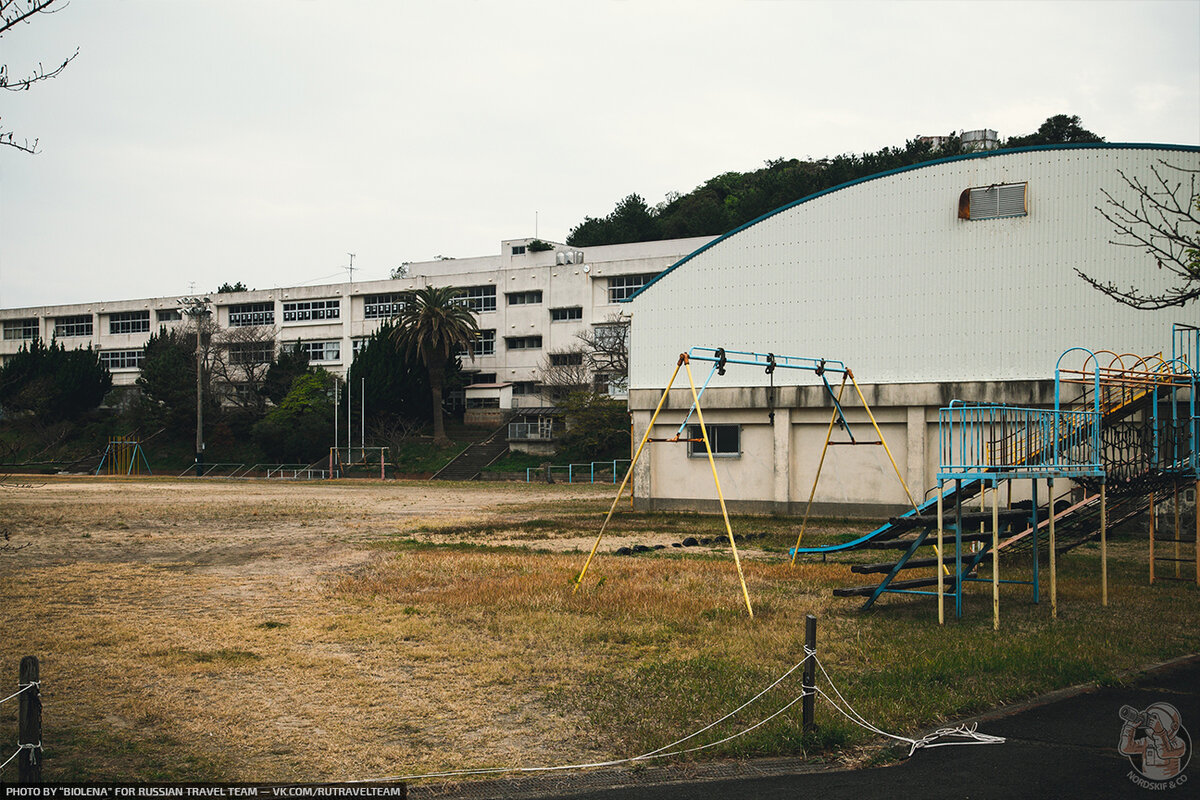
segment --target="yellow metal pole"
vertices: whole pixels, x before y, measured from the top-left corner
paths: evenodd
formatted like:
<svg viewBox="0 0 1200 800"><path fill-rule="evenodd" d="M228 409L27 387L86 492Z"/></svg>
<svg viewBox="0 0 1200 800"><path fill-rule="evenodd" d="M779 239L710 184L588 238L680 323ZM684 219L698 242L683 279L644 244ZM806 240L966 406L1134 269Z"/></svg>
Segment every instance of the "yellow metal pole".
<svg viewBox="0 0 1200 800"><path fill-rule="evenodd" d="M1101 483L1100 495L1101 511L1100 529L1101 541L1102 590L1102 605L1107 607L1108 603L1107 547L1107 515L1106 492L1106 483Z"/></svg>
<svg viewBox="0 0 1200 800"><path fill-rule="evenodd" d="M1179 489L1177 482L1173 487L1174 511L1174 522L1175 540L1174 538L1175 578L1178 579L1181 577L1181 560L1180 539L1181 535L1180 512Z"/></svg>
<svg viewBox="0 0 1200 800"><path fill-rule="evenodd" d="M667 387L663 393L631 463L603 523L597 538L581 571L576 579L572 594L576 593L597 550L607 525L611 519L623 492L626 484L630 479L643 449L653 430L654 424L665 402L680 368L685 362L686 356L681 354Z"/></svg>
<svg viewBox="0 0 1200 800"><path fill-rule="evenodd" d="M1053 491L1053 479L1048 479L1049 512L1049 551L1050 585L1052 618L1057 618L1057 599L1056 564L1055 511L1054 507L1055 503Z"/></svg>
<svg viewBox="0 0 1200 800"><path fill-rule="evenodd" d="M937 570L938 625L944 624L944 566L942 560L944 531L943 530L943 510L944 500L943 483L940 479L938 485L937 508L938 523L937 528Z"/></svg>
<svg viewBox="0 0 1200 800"><path fill-rule="evenodd" d="M877 433L894 470L909 500L915 511L918 510L918 505L915 501L904 479L899 470L883 435L874 417L872 412L863 395L851 371L847 369L847 373L863 405L874 428Z"/></svg>
<svg viewBox="0 0 1200 800"><path fill-rule="evenodd" d="M993 557L992 582L993 604L993 630L999 631L999 519L999 493L997 485L993 492L992 519L992 543Z"/></svg>
<svg viewBox="0 0 1200 800"><path fill-rule="evenodd" d="M1155 529L1156 525L1155 514L1155 493L1151 492L1149 498L1149 510L1150 514L1149 529L1149 583L1153 585L1155 577Z"/></svg>
<svg viewBox="0 0 1200 800"><path fill-rule="evenodd" d="M753 618L753 611L746 584L738 552L732 531L725 502L716 469L713 455L694 382L690 369L690 364L685 354L681 358L687 374L697 416L719 500L724 522L731 546L740 583L749 616Z"/></svg>
<svg viewBox="0 0 1200 800"><path fill-rule="evenodd" d="M794 566L802 538L811 509L825 458L831 438L833 427L836 422L841 399L846 380L846 374L844 373L828 428L826 437L816 473L800 529L791 561L791 566Z"/></svg>

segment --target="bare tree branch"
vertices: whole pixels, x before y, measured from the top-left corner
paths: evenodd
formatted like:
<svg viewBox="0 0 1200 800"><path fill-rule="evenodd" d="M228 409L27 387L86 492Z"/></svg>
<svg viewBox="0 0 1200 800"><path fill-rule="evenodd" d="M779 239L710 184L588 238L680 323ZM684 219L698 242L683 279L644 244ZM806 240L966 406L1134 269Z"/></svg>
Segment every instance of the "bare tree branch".
<svg viewBox="0 0 1200 800"><path fill-rule="evenodd" d="M54 9L49 8L60 0L0 0L0 37L22 22L28 24L35 15L55 13L67 6L66 2ZM0 89L11 91L26 91L34 84L51 79L59 75L80 53L78 49L56 66L48 69L40 62L26 74L14 78L10 73L7 64L0 64ZM0 130L0 146L6 146L30 154L37 154L38 138L17 140L11 131Z"/></svg>
<svg viewBox="0 0 1200 800"><path fill-rule="evenodd" d="M1121 303L1143 310L1182 306L1200 297L1200 194L1197 190L1198 170L1183 168L1160 160L1161 169L1152 166L1153 181L1146 181L1117 172L1134 195L1134 200L1119 200L1106 190L1101 190L1105 200L1104 206L1095 208L1113 227L1117 238L1109 241L1113 245L1138 249L1150 256L1159 270L1165 270L1177 277L1178 283L1160 293L1149 293L1133 285L1125 289L1110 281L1099 280L1079 269L1074 270L1088 284Z"/></svg>

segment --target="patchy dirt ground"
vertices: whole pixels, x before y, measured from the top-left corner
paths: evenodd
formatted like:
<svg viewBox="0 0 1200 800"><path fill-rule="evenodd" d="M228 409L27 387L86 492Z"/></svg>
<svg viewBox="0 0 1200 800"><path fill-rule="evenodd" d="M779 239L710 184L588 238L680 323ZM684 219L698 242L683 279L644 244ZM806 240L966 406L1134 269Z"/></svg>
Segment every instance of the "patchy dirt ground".
<svg viewBox="0 0 1200 800"><path fill-rule="evenodd" d="M513 760L580 752L567 725L539 701L497 681L480 687L477 674L457 674L432 653L437 636L414 633L411 623L335 596L336 581L378 558L377 544L397 537L436 538L435 529L463 521L495 518L498 527L535 515L539 507L605 509L612 487L491 484L234 482L169 480L36 479L0 488L0 528L7 537L0 552L0 618L4 632L0 668L14 671L22 654L40 655L46 691L48 773L58 779L130 776L172 778L215 772L217 777L260 780L362 777L444 757L462 741L452 730L472 726L484 713L519 724L493 725L471 746ZM542 544L558 549L590 547L591 541L547 537ZM160 764L168 751L178 763Z"/></svg>

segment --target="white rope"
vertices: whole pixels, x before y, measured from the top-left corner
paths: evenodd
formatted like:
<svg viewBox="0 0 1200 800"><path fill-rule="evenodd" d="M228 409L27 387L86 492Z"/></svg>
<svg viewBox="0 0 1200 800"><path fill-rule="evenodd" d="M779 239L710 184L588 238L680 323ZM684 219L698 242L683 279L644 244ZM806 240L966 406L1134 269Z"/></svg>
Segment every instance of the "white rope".
<svg viewBox="0 0 1200 800"><path fill-rule="evenodd" d="M43 747L40 742L37 744L24 744L18 743L18 748L13 754L0 765L0 772L10 763L19 756L22 751L26 749L35 750L39 750Z"/></svg>
<svg viewBox="0 0 1200 800"><path fill-rule="evenodd" d="M18 691L0 700L0 704L19 696L24 692L33 687L40 687L40 681L23 684L19 684L20 687Z"/></svg>
<svg viewBox="0 0 1200 800"><path fill-rule="evenodd" d="M345 781L352 784L418 780L422 779L507 774L526 774L608 767L692 753L720 745L745 735L775 719L807 696L822 696L836 710L852 722L879 735L910 744L909 757L918 749L963 744L995 744L1005 742L1004 738L978 733L974 724L940 729L918 740L886 732L871 724L846 701L826 671L815 650L805 646L805 657L749 700L719 719L673 742L638 756L595 762L555 766L527 767L500 767L454 770L428 773L400 775ZM727 737L707 744L676 750L672 749L730 719L760 699L807 662L810 658L814 660L838 700L814 685L811 690L802 689L801 693L764 719ZM961 736L969 741L937 742L947 736Z"/></svg>
<svg viewBox="0 0 1200 800"><path fill-rule="evenodd" d="M910 744L908 756L911 757L917 749L955 745L996 744L1004 743L1006 738L979 733L976 724L966 724L951 728L939 729L918 740L886 732L871 724L847 702L829 676L819 658L817 663L826 679L840 701L849 711L844 710L827 694L818 687L817 692L822 696L837 710L853 722L879 735ZM949 736L963 737L967 741L936 742L937 740Z"/></svg>

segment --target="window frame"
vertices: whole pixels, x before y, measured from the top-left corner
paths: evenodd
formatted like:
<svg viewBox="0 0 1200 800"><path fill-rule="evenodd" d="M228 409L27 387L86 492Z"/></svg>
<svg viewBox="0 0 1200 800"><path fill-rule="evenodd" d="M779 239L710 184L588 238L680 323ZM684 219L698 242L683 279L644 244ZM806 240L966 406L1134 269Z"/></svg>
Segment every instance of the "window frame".
<svg viewBox="0 0 1200 800"><path fill-rule="evenodd" d="M539 334L524 336L505 336L505 342L506 350L538 350L542 349L543 343L543 337Z"/></svg>
<svg viewBox="0 0 1200 800"><path fill-rule="evenodd" d="M143 363L145 352L144 348L121 348L123 349L102 350L98 352L99 363L111 372L115 370L136 369L140 370ZM113 364L114 361L120 361L121 363Z"/></svg>
<svg viewBox="0 0 1200 800"><path fill-rule="evenodd" d="M497 311L496 298L496 287L490 284L456 288L457 294L452 301L466 307L476 314Z"/></svg>
<svg viewBox="0 0 1200 800"><path fill-rule="evenodd" d="M267 302L236 304L227 307L228 327L249 327L274 325L275 319L275 304L272 300Z"/></svg>
<svg viewBox="0 0 1200 800"><path fill-rule="evenodd" d="M109 329L108 334L115 335L146 333L150 333L150 313L149 309L135 311L115 312L108 314Z"/></svg>
<svg viewBox="0 0 1200 800"><path fill-rule="evenodd" d="M287 301L282 304L282 323L302 324L340 319L340 298L331 299Z"/></svg>
<svg viewBox="0 0 1200 800"><path fill-rule="evenodd" d="M583 311L582 306L570 306L566 307L550 308L550 318L552 322L581 321L583 318Z"/></svg>
<svg viewBox="0 0 1200 800"><path fill-rule="evenodd" d="M633 274L611 276L607 279L608 303L617 303L627 299L641 289L655 277L658 273L635 273Z"/></svg>
<svg viewBox="0 0 1200 800"><path fill-rule="evenodd" d="M738 423L717 423L704 425L709 435L709 441L714 458L741 458L743 454L742 441L742 425ZM689 424L687 433L688 443L688 458L708 458L703 441L692 441L701 438L700 426L696 424ZM721 448L728 447L729 442L721 432L727 432L731 429L736 431L736 451Z"/></svg>
<svg viewBox="0 0 1200 800"><path fill-rule="evenodd" d="M537 305L543 303L543 290L539 289L532 289L523 291L505 292L506 304L510 306L521 305Z"/></svg>
<svg viewBox="0 0 1200 800"><path fill-rule="evenodd" d="M69 338L90 337L94 335L94 316L90 314L68 315L54 318L54 325L53 334L54 338Z"/></svg>

